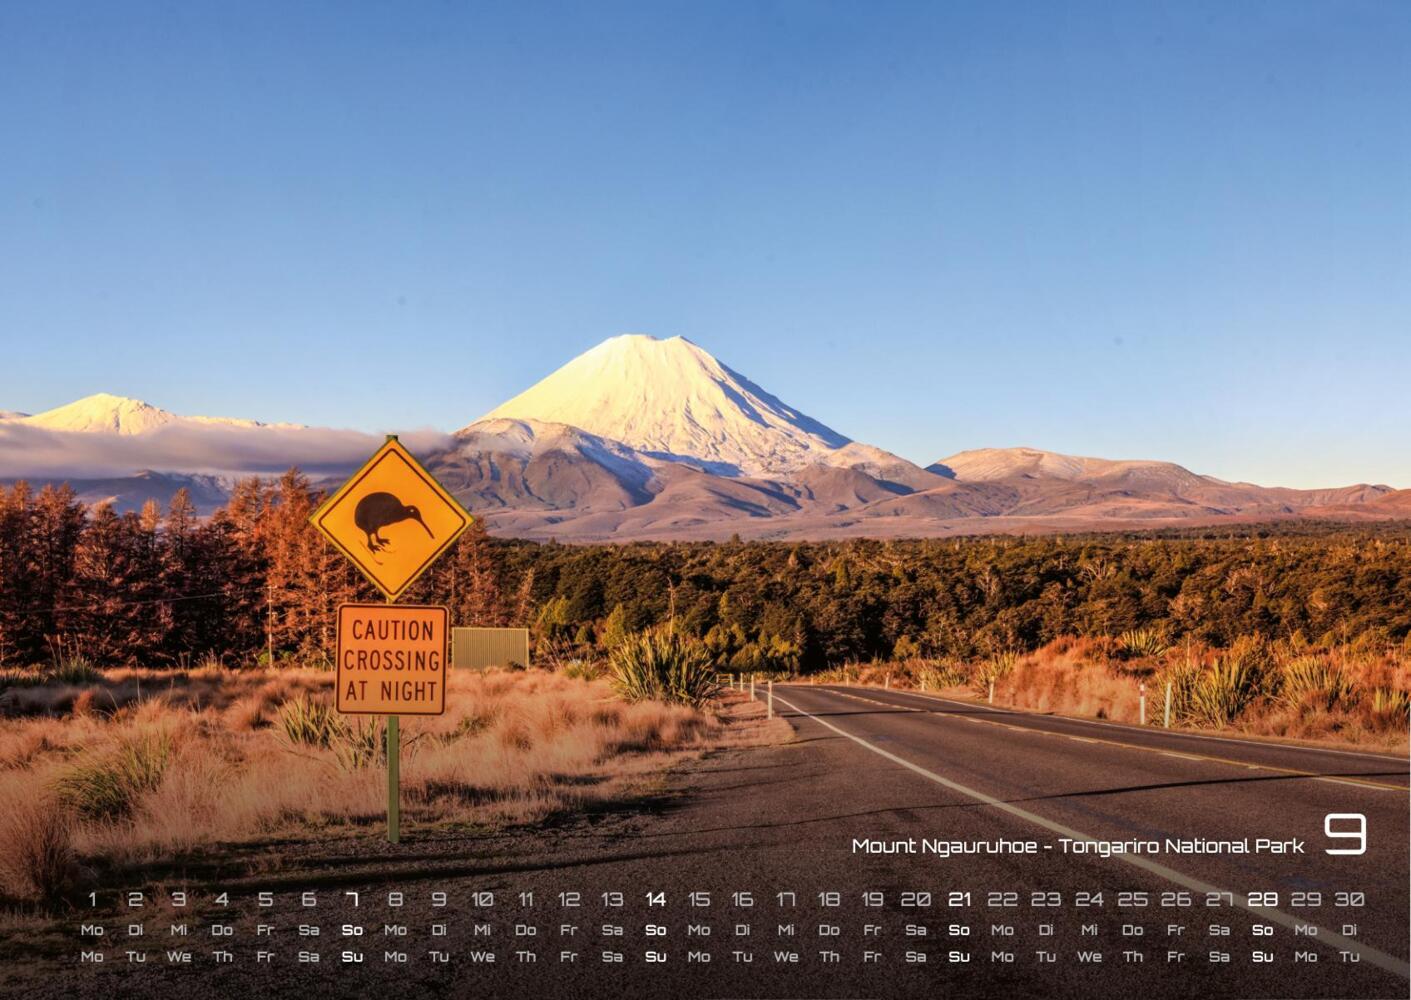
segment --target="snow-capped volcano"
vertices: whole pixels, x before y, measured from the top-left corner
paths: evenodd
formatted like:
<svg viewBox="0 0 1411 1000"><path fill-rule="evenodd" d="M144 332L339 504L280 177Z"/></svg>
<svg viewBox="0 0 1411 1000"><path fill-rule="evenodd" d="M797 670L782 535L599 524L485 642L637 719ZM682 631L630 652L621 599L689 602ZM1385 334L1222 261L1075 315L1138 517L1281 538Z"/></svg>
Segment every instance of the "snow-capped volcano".
<svg viewBox="0 0 1411 1000"><path fill-rule="evenodd" d="M180 416L140 400L106 393L98 393L35 415L11 417L30 426L55 431L137 435L176 425L198 425L252 428L266 426L257 421L231 418L194 417Z"/></svg>
<svg viewBox="0 0 1411 1000"><path fill-rule="evenodd" d="M683 337L664 339L634 334L614 337L585 352L481 419L535 420L569 425L629 445L648 456L697 459L713 472L757 476L782 475L814 463L834 464L835 453L851 443L847 438L789 406Z"/></svg>

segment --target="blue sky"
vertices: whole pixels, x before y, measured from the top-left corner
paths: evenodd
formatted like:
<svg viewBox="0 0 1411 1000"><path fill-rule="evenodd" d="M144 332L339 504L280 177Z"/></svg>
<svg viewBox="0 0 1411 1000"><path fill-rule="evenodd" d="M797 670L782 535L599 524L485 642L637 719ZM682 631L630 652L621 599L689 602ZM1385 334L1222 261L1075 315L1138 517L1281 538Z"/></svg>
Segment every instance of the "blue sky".
<svg viewBox="0 0 1411 1000"><path fill-rule="evenodd" d="M841 431L924 463L963 448L1027 444L1085 455L1166 458L1228 478L1311 487L1366 480L1411 486L1411 118L1411 9L1400 3L934 3L596 3L8 3L0 6L0 407L36 411L100 390L141 397L171 410L377 429L461 426L601 339L624 331L687 336L783 399Z"/></svg>

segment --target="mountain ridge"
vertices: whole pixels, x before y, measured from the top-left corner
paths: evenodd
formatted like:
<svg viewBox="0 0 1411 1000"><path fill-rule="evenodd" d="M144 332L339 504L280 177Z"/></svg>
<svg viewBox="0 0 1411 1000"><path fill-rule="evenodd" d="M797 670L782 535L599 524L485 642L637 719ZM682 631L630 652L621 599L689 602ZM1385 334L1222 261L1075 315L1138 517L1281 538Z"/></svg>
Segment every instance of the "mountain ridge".
<svg viewBox="0 0 1411 1000"><path fill-rule="evenodd" d="M1354 520L1411 516L1411 492L1365 483L1316 491L1227 482L1171 462L1073 456L1030 447L970 449L922 467L883 449L851 439L787 404L687 339L628 334L600 343L452 435L430 435L418 455L448 488L497 533L587 541L663 538L904 536L1136 527L1314 516ZM207 509L217 504L230 481L193 466L193 456L221 447L243 454L258 439L267 466L297 439L307 445L297 464L312 466L330 483L351 472L372 435L230 418L184 417L132 398L100 393L30 417L0 414L0 477L12 481L23 474L22 464L52 442L107 441L151 444L133 453L147 462L130 475L66 473L85 497L132 505L187 486ZM179 445L170 469L150 459Z"/></svg>
<svg viewBox="0 0 1411 1000"><path fill-rule="evenodd" d="M291 424L268 424L250 419L178 415L139 399L100 392L36 414L23 414L11 411L0 411L0 420L11 420L50 430L78 433L107 433L123 435L143 434L174 425L219 426L248 428L265 427L290 429L302 426Z"/></svg>

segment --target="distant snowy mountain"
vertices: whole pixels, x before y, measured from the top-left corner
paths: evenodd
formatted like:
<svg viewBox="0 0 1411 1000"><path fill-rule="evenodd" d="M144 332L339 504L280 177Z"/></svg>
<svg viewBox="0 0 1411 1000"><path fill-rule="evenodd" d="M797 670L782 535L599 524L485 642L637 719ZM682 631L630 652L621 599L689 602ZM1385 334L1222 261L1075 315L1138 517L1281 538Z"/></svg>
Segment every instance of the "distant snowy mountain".
<svg viewBox="0 0 1411 1000"><path fill-rule="evenodd" d="M610 338L569 362L528 389L488 413L482 420L506 418L565 424L626 444L642 453L670 459L693 459L709 471L724 475L785 476L813 463L844 464L851 458L843 449L853 445L848 438L793 408L681 336L664 339L632 334ZM912 465L879 449L871 449L858 460Z"/></svg>
<svg viewBox="0 0 1411 1000"><path fill-rule="evenodd" d="M137 399L101 393L34 415L0 414L0 483L25 480L35 484L67 481L87 501L111 500L119 510L136 509L148 499L166 500L181 487L190 490L200 509L207 512L220 504L233 481L248 475L275 475L295 465L316 478L345 476L380 443L381 437L353 431L316 428L293 424L266 424L255 420L178 415ZM408 438L430 448L440 447L448 438L440 433L414 433Z"/></svg>
<svg viewBox="0 0 1411 1000"><path fill-rule="evenodd" d="M298 425L266 425L253 420L196 416L179 416L140 400L106 393L98 393L35 415L16 415L12 418L31 426L55 431L128 435L144 434L174 426L205 426L250 428L270 426L290 428Z"/></svg>

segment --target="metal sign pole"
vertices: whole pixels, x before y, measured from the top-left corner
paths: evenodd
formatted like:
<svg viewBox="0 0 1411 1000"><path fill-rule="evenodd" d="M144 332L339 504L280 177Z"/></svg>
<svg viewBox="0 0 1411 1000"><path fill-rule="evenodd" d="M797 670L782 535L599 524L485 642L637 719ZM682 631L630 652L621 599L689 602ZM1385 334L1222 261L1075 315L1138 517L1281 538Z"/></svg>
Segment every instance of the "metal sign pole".
<svg viewBox="0 0 1411 1000"><path fill-rule="evenodd" d="M388 842L395 845L400 842L400 762L399 715L390 713L387 717L386 729L388 780ZM388 605L393 603L393 599L385 594Z"/></svg>
<svg viewBox="0 0 1411 1000"><path fill-rule="evenodd" d="M399 766L399 715L388 715L386 732L388 761L388 841L392 844L398 844L400 840Z"/></svg>

